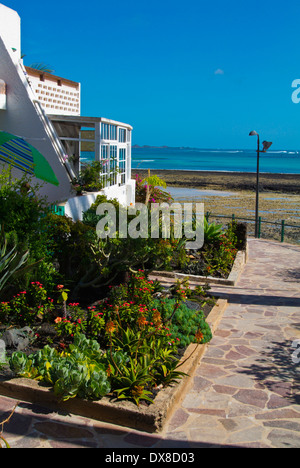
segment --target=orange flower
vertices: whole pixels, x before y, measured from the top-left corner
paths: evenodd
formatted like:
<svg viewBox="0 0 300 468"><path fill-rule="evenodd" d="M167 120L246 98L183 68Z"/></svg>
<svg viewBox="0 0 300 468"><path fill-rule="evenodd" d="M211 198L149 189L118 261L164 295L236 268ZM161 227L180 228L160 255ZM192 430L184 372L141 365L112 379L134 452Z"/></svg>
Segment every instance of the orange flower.
<svg viewBox="0 0 300 468"><path fill-rule="evenodd" d="M132 388L131 392L133 396L139 397L143 394L144 388L144 386L141 386L137 385Z"/></svg>
<svg viewBox="0 0 300 468"><path fill-rule="evenodd" d="M153 321L156 325L160 325L162 321L161 320L161 316L159 312L160 311L155 311L153 314Z"/></svg>
<svg viewBox="0 0 300 468"><path fill-rule="evenodd" d="M144 326L148 323L145 317L144 316L140 316L137 320L137 322L140 327Z"/></svg>
<svg viewBox="0 0 300 468"><path fill-rule="evenodd" d="M63 320L62 319L61 317L57 317L54 321L55 323L59 323Z"/></svg>
<svg viewBox="0 0 300 468"><path fill-rule="evenodd" d="M114 322L112 321L108 321L106 325L106 332L111 334L112 333L116 330L116 326Z"/></svg>
<svg viewBox="0 0 300 468"><path fill-rule="evenodd" d="M195 335L196 340L199 344L203 338L203 335L201 331L199 330L198 330Z"/></svg>
<svg viewBox="0 0 300 468"><path fill-rule="evenodd" d="M57 285L57 289L59 290L64 288L64 285Z"/></svg>

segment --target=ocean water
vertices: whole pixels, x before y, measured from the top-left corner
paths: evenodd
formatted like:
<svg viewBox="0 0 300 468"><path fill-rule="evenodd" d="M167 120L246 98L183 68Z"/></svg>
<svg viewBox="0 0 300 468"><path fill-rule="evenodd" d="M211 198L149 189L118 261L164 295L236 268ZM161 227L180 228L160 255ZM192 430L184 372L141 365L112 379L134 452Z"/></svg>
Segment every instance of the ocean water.
<svg viewBox="0 0 300 468"><path fill-rule="evenodd" d="M149 169L155 170L159 169L172 170L218 171L241 172L252 172L256 173L257 153L255 150L232 150L210 149L184 148L172 148L168 147L164 148L138 148L132 147L132 169ZM260 172L271 173L283 173L300 174L300 151L291 150L273 151L271 149L266 153L260 153Z"/></svg>

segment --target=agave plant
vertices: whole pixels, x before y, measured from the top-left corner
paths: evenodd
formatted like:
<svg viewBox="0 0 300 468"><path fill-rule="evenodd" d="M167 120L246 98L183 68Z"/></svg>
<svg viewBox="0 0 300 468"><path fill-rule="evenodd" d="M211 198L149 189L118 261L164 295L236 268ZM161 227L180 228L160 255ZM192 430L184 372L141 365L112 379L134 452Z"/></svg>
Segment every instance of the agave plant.
<svg viewBox="0 0 300 468"><path fill-rule="evenodd" d="M219 240L222 233L222 226L215 223L209 223L206 218L205 216L204 219L204 242L208 244L213 242Z"/></svg>
<svg viewBox="0 0 300 468"><path fill-rule="evenodd" d="M6 284L12 277L16 272L20 270L23 265L27 262L29 255L29 251L27 251L23 254L20 254L17 250L17 244L15 243L11 250L7 251L8 242L3 229L1 229L0 238L0 293L3 289Z"/></svg>

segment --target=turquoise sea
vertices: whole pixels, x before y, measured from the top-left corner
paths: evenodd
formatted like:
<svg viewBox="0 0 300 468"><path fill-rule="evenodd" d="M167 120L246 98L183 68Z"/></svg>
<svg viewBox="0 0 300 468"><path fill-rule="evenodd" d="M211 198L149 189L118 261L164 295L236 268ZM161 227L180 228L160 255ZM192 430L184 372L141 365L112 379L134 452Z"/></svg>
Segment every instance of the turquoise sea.
<svg viewBox="0 0 300 468"><path fill-rule="evenodd" d="M144 147L132 147L132 169L148 169L183 170L206 171L256 172L257 151L253 150L235 150L184 148L178 148L164 147L160 148ZM300 174L300 151L292 150L274 150L270 149L267 153L260 153L260 172L275 173L285 173Z"/></svg>

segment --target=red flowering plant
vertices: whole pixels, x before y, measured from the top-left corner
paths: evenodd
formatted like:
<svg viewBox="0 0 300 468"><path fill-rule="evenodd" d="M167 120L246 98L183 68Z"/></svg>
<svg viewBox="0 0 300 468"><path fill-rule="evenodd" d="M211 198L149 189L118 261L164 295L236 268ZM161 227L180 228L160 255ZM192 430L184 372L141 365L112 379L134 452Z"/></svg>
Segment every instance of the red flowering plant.
<svg viewBox="0 0 300 468"><path fill-rule="evenodd" d="M105 324L104 313L95 306L90 306L92 307L88 307L87 323L87 327L86 332L87 336L91 338L98 338L105 326Z"/></svg>
<svg viewBox="0 0 300 468"><path fill-rule="evenodd" d="M111 293L109 299L104 302L102 307L103 317L106 322L113 323L116 336L118 335L118 330L125 330L129 328L137 333L143 332L143 336L153 336L169 349L175 349L185 343L179 336L181 328L173 324L180 311L181 322L186 314L181 311L188 312L188 307L182 308L182 303L193 296L193 292L187 280L177 281L170 291L172 298L159 299L155 298L155 293L158 288L158 284L148 279L142 270L132 275L128 283L125 283L111 289ZM194 325L193 332L197 331ZM189 331L189 335L193 336Z"/></svg>
<svg viewBox="0 0 300 468"><path fill-rule="evenodd" d="M144 325L151 326L158 322L158 318L153 316L154 311L152 307L154 293L161 289L159 283L148 279L144 271L140 269L137 273L132 273L128 282L110 288L110 293L109 297L102 305L100 309L103 313L102 317L105 322L112 321L119 324L119 327L124 328L128 326L132 328L138 328Z"/></svg>
<svg viewBox="0 0 300 468"><path fill-rule="evenodd" d="M73 337L77 333L84 333L89 338L97 339L104 328L105 324L103 316L103 312L97 310L96 306L87 307L87 309L82 308L79 303L69 303L66 307L66 316L59 316L54 320L55 326L58 336L64 338Z"/></svg>
<svg viewBox="0 0 300 468"><path fill-rule="evenodd" d="M207 275L212 276L214 275L226 277L230 271L237 254L238 249L236 246L236 239L234 239L232 234L229 229L227 232L221 235L217 246L212 246L206 250L203 254L206 264L206 271Z"/></svg>
<svg viewBox="0 0 300 468"><path fill-rule="evenodd" d="M147 279L147 277L144 271L140 269L137 273L132 273L127 283L124 283L114 288L111 288L110 299L115 305L119 305L119 301L125 301L135 303L147 303L151 302L153 293L154 293L156 285L153 281Z"/></svg>
<svg viewBox="0 0 300 468"><path fill-rule="evenodd" d="M80 318L76 319L69 318L63 317L57 317L54 321L56 330L59 337L63 336L64 337L72 337L77 333L85 333L86 327L86 321Z"/></svg>
<svg viewBox="0 0 300 468"><path fill-rule="evenodd" d="M162 316L157 308L153 306L154 302L154 293L161 288L157 282L149 280L142 269L136 273L132 274L128 282L111 289L110 298L103 303L103 316L106 321L106 338L111 339L112 329L116 339L121 334L124 338L129 329L144 339L159 343L159 347L163 347L176 350L179 340L173 338L169 328L163 322Z"/></svg>
<svg viewBox="0 0 300 468"><path fill-rule="evenodd" d="M47 292L43 285L39 282L31 282L27 289L19 292L8 302L2 302L0 305L0 319L3 323L7 322L22 326L35 324L35 323L48 320L55 306L52 298L48 296Z"/></svg>

